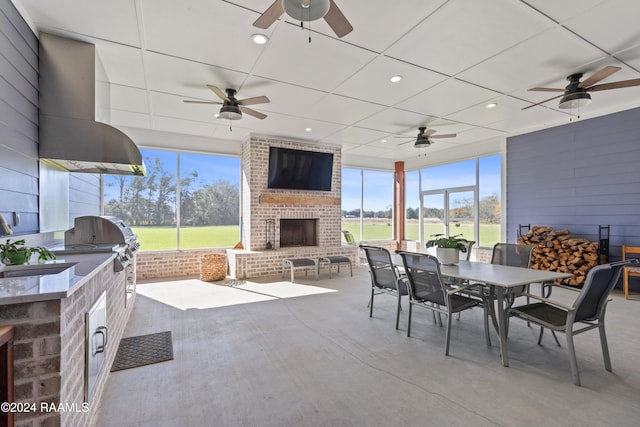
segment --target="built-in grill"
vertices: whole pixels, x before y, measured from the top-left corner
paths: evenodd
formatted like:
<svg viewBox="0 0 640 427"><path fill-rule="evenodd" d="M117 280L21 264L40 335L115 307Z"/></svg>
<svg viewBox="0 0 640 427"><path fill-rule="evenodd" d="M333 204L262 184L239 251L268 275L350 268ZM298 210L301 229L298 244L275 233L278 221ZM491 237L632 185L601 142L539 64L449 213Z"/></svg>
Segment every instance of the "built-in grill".
<svg viewBox="0 0 640 427"><path fill-rule="evenodd" d="M114 262L114 271L119 272L132 262L135 253L141 245L137 241L137 236L123 220L112 216L83 216L75 218L74 227L65 232L64 248L54 251L59 254L103 252L114 252L118 254Z"/></svg>
<svg viewBox="0 0 640 427"><path fill-rule="evenodd" d="M53 250L57 254L71 254L108 252L115 252L117 255L114 261L114 273L122 274L124 278L124 303L126 308L136 291L135 253L141 245L137 240L137 236L123 220L112 216L81 216L74 219L74 227L65 232L64 246Z"/></svg>

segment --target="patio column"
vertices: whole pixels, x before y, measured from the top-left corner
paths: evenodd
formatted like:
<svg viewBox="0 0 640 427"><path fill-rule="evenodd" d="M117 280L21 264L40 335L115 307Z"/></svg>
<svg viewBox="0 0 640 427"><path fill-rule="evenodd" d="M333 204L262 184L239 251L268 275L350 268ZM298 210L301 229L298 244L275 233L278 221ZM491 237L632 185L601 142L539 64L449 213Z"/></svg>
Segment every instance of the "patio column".
<svg viewBox="0 0 640 427"><path fill-rule="evenodd" d="M394 228L393 232L397 245L397 249L401 249L402 242L405 238L405 179L404 162L400 161L395 162L394 181L394 195L393 208Z"/></svg>

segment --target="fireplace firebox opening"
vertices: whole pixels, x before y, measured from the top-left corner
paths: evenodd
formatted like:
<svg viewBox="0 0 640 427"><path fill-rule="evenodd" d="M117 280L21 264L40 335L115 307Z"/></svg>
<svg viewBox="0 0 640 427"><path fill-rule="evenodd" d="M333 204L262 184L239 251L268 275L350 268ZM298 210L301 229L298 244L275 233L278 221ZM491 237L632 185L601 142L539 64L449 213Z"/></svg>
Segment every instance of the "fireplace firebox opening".
<svg viewBox="0 0 640 427"><path fill-rule="evenodd" d="M280 219L280 247L314 246L318 246L317 231L318 219Z"/></svg>

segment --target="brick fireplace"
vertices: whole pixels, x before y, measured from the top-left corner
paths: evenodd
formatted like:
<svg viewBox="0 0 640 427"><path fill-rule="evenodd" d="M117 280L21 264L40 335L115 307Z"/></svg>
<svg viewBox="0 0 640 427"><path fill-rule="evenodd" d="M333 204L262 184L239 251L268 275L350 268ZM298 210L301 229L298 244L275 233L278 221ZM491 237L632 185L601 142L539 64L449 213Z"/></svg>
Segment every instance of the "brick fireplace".
<svg viewBox="0 0 640 427"><path fill-rule="evenodd" d="M288 247L311 246L317 246L317 227L318 219L280 219L280 248Z"/></svg>
<svg viewBox="0 0 640 427"><path fill-rule="evenodd" d="M312 145L308 143L256 136L252 135L242 146L242 242L244 249L228 250L230 275L237 278L244 278L279 274L283 258L316 258L329 255L345 255L351 257L355 262L356 248L351 246L343 246L341 242L341 147L329 145ZM267 186L268 176L269 150L271 146L301 150L333 153L333 169L331 191L319 191L272 189Z"/></svg>

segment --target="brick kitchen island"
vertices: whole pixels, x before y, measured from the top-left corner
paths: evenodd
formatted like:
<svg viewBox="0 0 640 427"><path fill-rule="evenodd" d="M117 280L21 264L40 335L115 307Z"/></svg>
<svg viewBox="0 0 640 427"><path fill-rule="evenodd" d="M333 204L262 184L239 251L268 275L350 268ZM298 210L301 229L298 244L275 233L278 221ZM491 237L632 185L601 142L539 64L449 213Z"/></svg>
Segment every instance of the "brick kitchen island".
<svg viewBox="0 0 640 427"><path fill-rule="evenodd" d="M14 413L16 425L58 425L69 427L92 425L96 414L100 397L132 307L135 296L125 305L125 281L124 272L114 272L113 261L116 255L112 253L66 255L58 261L77 262L72 271L46 276L0 278L0 325L15 325L14 350L14 400L35 409L35 412ZM105 349L105 358L91 391L85 389L85 363L86 345L85 316L92 304L104 292L106 292L106 315L108 326L109 339ZM56 410L59 405L65 405L66 411Z"/></svg>

